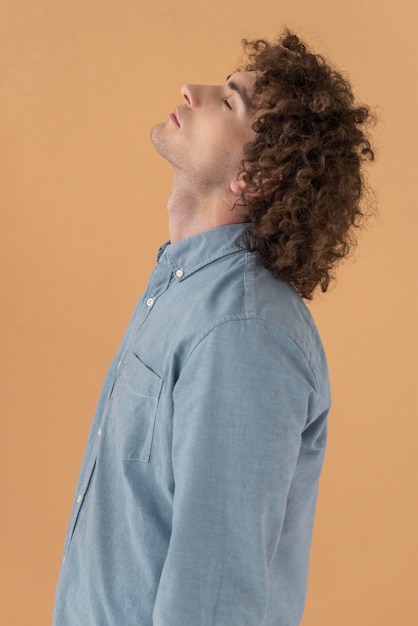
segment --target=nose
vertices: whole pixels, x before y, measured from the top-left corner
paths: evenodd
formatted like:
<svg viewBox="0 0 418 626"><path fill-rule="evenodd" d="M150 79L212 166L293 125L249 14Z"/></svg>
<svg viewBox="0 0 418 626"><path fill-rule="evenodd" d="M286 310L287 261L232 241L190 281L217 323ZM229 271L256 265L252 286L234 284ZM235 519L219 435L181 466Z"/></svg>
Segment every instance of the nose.
<svg viewBox="0 0 418 626"><path fill-rule="evenodd" d="M181 89L181 93L185 102L187 106L193 109L194 108L201 106L211 100L217 90L215 86L203 84L185 84Z"/></svg>
<svg viewBox="0 0 418 626"><path fill-rule="evenodd" d="M219 96L219 93L222 88L221 86L201 84L186 84L181 89L181 93L186 106L193 109L201 106L205 106Z"/></svg>
<svg viewBox="0 0 418 626"><path fill-rule="evenodd" d="M193 108L197 105L198 102L196 85L186 84L181 88L181 92L184 101L188 107Z"/></svg>

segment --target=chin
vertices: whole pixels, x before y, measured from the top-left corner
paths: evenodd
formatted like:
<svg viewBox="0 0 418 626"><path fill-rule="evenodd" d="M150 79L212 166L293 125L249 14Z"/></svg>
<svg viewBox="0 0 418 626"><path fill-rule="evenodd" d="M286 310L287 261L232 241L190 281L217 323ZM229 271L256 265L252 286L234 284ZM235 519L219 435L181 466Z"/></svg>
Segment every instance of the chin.
<svg viewBox="0 0 418 626"><path fill-rule="evenodd" d="M162 130L163 124L156 124L151 130L150 134L150 138L151 142L156 150L164 157L165 157L167 147L167 143L163 136Z"/></svg>

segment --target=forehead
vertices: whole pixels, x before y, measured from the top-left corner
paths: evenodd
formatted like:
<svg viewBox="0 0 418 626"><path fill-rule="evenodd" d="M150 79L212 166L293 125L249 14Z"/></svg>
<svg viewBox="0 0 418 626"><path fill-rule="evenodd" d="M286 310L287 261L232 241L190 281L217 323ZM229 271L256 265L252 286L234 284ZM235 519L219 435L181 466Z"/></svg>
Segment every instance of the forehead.
<svg viewBox="0 0 418 626"><path fill-rule="evenodd" d="M241 72L239 71L227 76L226 81L228 83L232 81L246 88L251 92L254 88L256 77L256 71L243 71Z"/></svg>

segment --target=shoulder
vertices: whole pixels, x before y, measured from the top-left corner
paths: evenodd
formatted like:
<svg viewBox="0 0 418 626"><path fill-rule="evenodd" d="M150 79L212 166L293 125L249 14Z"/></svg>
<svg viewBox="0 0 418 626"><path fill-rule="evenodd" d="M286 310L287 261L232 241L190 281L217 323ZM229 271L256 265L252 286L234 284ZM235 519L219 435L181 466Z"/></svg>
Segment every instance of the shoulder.
<svg viewBox="0 0 418 626"><path fill-rule="evenodd" d="M262 319L285 334L297 344L309 360L315 350L322 346L317 328L311 313L298 293L289 284L274 277L270 271L263 265L260 255L256 253L247 253L245 268L244 291L244 308L246 316L250 319Z"/></svg>
<svg viewBox="0 0 418 626"><path fill-rule="evenodd" d="M299 295L289 284L274 277L270 271L263 265L260 255L256 252L242 251L226 259L211 273L210 280L206 282L197 299L195 312L193 307L193 317L201 320L200 329L194 333L190 347L192 352L198 346L203 347L212 341L215 335L224 337L221 345L229 344L229 349L237 349L236 342L240 341L257 344L257 336L260 347L269 344L279 346L291 346L295 354L299 354L301 359L306 361L314 371L325 367L325 358L321 341L311 313Z"/></svg>

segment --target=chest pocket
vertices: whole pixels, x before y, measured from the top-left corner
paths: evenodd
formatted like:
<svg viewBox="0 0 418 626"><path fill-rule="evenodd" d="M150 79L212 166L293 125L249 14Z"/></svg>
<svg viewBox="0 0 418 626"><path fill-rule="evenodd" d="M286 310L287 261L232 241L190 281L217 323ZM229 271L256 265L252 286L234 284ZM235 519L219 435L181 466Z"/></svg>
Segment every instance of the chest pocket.
<svg viewBox="0 0 418 626"><path fill-rule="evenodd" d="M161 378L151 370L134 354L130 354L124 359L118 379L113 390L111 409L108 426L108 431L115 443L119 455L123 460L148 462L150 458L155 422L159 398L163 382Z"/></svg>

